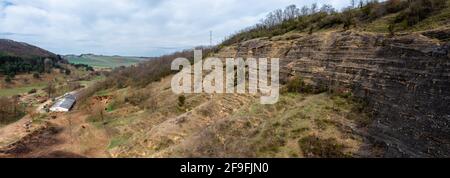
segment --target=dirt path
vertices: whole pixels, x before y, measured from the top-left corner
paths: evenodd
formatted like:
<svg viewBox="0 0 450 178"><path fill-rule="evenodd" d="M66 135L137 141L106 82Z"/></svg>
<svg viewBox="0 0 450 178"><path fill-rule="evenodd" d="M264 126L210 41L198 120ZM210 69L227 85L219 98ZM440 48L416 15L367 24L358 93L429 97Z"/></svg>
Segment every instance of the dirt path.
<svg viewBox="0 0 450 178"><path fill-rule="evenodd" d="M87 121L87 116L80 113L71 113L73 114L65 115L53 121L54 124L59 126L59 127L63 128L62 132L56 136L56 138L65 142L49 149L48 151L62 151L74 153L80 155L87 157L109 157L109 155L106 151L109 143L109 139L106 131L93 125Z"/></svg>
<svg viewBox="0 0 450 178"><path fill-rule="evenodd" d="M10 144L27 135L26 129L24 126L31 121L31 118L29 116L25 116L25 117L13 123L7 125L1 128L0 129L0 149Z"/></svg>
<svg viewBox="0 0 450 178"><path fill-rule="evenodd" d="M2 156L5 157L29 157L33 158L40 157L109 157L109 154L106 152L109 141L108 137L105 131L94 126L87 122L86 121L86 116L78 112L73 113L61 114L55 119L47 122L45 128L24 137L11 149L7 153ZM15 129L11 125L9 129Z"/></svg>

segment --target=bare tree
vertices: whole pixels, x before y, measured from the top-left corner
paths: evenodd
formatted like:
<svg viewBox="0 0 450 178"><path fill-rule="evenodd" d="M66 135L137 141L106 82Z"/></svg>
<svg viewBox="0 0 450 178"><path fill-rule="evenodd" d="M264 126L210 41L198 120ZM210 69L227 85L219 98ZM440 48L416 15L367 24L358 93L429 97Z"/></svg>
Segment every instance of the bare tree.
<svg viewBox="0 0 450 178"><path fill-rule="evenodd" d="M351 7L354 8L355 8L356 4L356 0L351 0L350 3L351 3Z"/></svg>
<svg viewBox="0 0 450 178"><path fill-rule="evenodd" d="M332 6L328 4L324 4L320 9L320 12L324 13L331 14L335 12L335 10Z"/></svg>
<svg viewBox="0 0 450 178"><path fill-rule="evenodd" d="M317 3L313 3L311 6L311 10L310 8L311 14L317 13L318 6Z"/></svg>
<svg viewBox="0 0 450 178"><path fill-rule="evenodd" d="M48 95L48 98L52 98L53 94L55 93L56 89L55 85L53 81L50 81L47 86L46 89L45 89Z"/></svg>
<svg viewBox="0 0 450 178"><path fill-rule="evenodd" d="M290 20L295 18L299 16L300 12L300 10L295 6L297 5L289 5L291 6L287 6L284 11L284 20Z"/></svg>
<svg viewBox="0 0 450 178"><path fill-rule="evenodd" d="M50 73L53 65L53 61L51 59L47 58L45 58L44 61L44 70L49 73Z"/></svg>
<svg viewBox="0 0 450 178"><path fill-rule="evenodd" d="M305 6L304 5L301 9L301 15L304 16L308 15L310 11L309 7Z"/></svg>
<svg viewBox="0 0 450 178"><path fill-rule="evenodd" d="M263 21L264 25L268 27L271 27L275 25L276 23L276 18L273 12L270 12L266 17L265 21L264 19Z"/></svg>
<svg viewBox="0 0 450 178"><path fill-rule="evenodd" d="M280 9L278 9L274 11L275 21L276 24L278 24L282 22L283 22L283 11Z"/></svg>

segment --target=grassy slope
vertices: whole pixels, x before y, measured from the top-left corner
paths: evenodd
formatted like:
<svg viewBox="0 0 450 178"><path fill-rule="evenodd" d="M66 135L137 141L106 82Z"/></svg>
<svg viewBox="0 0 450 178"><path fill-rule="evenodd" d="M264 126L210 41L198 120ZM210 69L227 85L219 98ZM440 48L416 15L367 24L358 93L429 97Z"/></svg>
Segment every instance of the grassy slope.
<svg viewBox="0 0 450 178"><path fill-rule="evenodd" d="M106 106L105 120L94 118L89 119L96 128L104 130L109 133L110 142L107 148L112 157L197 157L201 156L216 157L230 156L247 157L335 157L358 156L364 143L363 139L349 128L364 122L367 117L364 113L358 112L359 103L349 99L325 94L314 95L286 93L282 95L280 102L275 105L259 105L259 98L247 95L221 95L209 96L204 94L196 95L186 95L187 99L184 107L178 107L177 97L170 89L170 76L159 82L155 82L144 88L140 89L127 88L119 90L106 90L97 92L98 96L112 95L112 99ZM133 95L133 92L142 92L151 96L141 96L150 99L155 99L158 103L156 108L148 108L133 105L122 100ZM317 142L327 142L324 152L311 148L311 144L317 144ZM224 151L223 142L227 143L227 147Z"/></svg>
<svg viewBox="0 0 450 178"><path fill-rule="evenodd" d="M444 27L449 27L450 25L450 1L448 1L447 4L447 8L442 10L442 11L427 18L415 25L411 30L416 31L420 31L424 30L433 29Z"/></svg>
<svg viewBox="0 0 450 178"><path fill-rule="evenodd" d="M4 76L0 77L0 97L3 96L7 97L22 94L24 94L28 92L32 89L40 90L45 88L50 81L55 81L58 87L60 86L67 85L67 81L76 79L80 77L86 76L90 73L82 69L77 69L71 66L66 66L72 71L70 76L63 74L58 70L53 70L51 74L45 73L41 74L39 79L33 78L33 74L22 74L16 75L11 84L4 81ZM89 81L78 81L82 84L88 84L94 81L91 80ZM60 95L60 92L67 92L61 88L56 92Z"/></svg>
<svg viewBox="0 0 450 178"><path fill-rule="evenodd" d="M186 144L176 145L167 154L174 157L184 156L233 157L358 157L361 153L361 147L365 144L364 139L355 132L356 128L350 128L358 125L368 118L365 114L357 111L359 104L349 99L333 96L326 94L309 95L288 93L282 96L279 103L272 105L263 105L256 103L232 113L230 117L217 121L194 136L187 139ZM316 145L321 145L321 148L312 148Z"/></svg>
<svg viewBox="0 0 450 178"><path fill-rule="evenodd" d="M134 57L129 57L109 56L105 56L87 55L83 55L81 56L66 56L66 57L69 61L69 62L77 64L86 64L94 67L103 68L113 68L121 66L130 66L138 63L142 61L143 60L142 58Z"/></svg>
<svg viewBox="0 0 450 178"><path fill-rule="evenodd" d="M35 89L40 90L46 87L47 85L47 83L45 82L38 82L40 83L35 83L28 85L14 88L10 88L0 89L0 97L7 97L21 94L29 92L31 89Z"/></svg>
<svg viewBox="0 0 450 178"><path fill-rule="evenodd" d="M440 28L446 27L450 27L450 0L447 4L447 8L444 9L432 15L413 26L407 29L400 29L397 27L396 31L409 31L407 32L421 31ZM377 19L369 23L361 25L362 29L365 31L381 33L387 33L389 32L388 28L389 24L389 22L393 21L399 14L400 13L396 13L394 14L390 14L383 17Z"/></svg>

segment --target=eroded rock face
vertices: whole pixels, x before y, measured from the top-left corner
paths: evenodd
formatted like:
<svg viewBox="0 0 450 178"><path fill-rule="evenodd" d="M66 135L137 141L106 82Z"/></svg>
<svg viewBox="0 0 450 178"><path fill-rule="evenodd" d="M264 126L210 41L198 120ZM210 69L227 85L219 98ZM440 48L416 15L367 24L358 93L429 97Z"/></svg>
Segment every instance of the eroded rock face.
<svg viewBox="0 0 450 178"><path fill-rule="evenodd" d="M370 129L370 134L374 142L382 143L387 147L385 157L450 157L450 61L449 57L450 45L444 41L419 34L410 34L391 38L381 35L358 32L326 32L309 35L298 35L288 38L256 39L225 48L216 56L223 57L279 57L282 66L281 75L282 80L287 80L290 76L299 75L319 87L324 86L335 88L343 88L351 90L355 96L366 99L373 108L376 114ZM448 30L431 33L441 36L448 36Z"/></svg>

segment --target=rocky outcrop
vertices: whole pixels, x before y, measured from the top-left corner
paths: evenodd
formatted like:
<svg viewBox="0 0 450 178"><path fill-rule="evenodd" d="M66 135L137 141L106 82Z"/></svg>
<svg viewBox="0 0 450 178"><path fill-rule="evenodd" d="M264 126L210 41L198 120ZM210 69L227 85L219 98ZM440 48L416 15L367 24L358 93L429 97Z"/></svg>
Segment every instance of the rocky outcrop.
<svg viewBox="0 0 450 178"><path fill-rule="evenodd" d="M385 157L450 157L450 53L450 44L440 38L448 38L448 30L417 34L410 34L393 37L388 37L384 35L359 32L324 32L311 35L303 35L299 34L282 36L269 39L255 39L224 48L216 56L221 57L279 57L282 67L281 72L282 80L286 80L290 76L299 75L317 86L324 86L351 90L355 96L366 99L375 112L375 116L370 128L370 135L374 142L381 143L386 146Z"/></svg>

